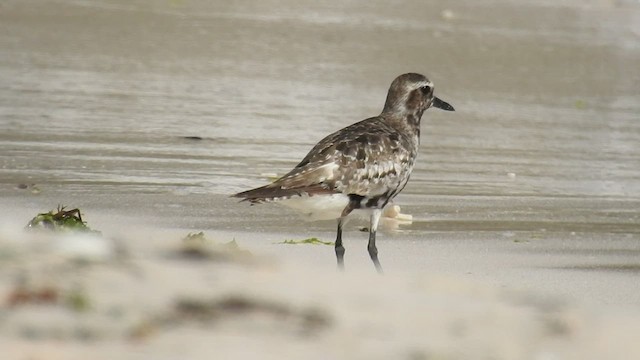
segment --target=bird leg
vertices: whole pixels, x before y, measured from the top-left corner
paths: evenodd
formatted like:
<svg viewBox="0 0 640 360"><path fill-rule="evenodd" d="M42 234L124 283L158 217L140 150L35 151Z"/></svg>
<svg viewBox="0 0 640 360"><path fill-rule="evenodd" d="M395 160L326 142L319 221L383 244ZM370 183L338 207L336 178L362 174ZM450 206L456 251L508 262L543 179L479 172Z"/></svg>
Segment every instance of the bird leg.
<svg viewBox="0 0 640 360"><path fill-rule="evenodd" d="M337 265L339 270L344 270L344 257L345 249L342 243L342 225L343 219L342 217L338 219L337 232L337 236L335 242L335 250L337 261Z"/></svg>
<svg viewBox="0 0 640 360"><path fill-rule="evenodd" d="M338 270L344 270L344 257L345 249L342 243L342 227L347 221L347 216L355 209L359 206L359 201L356 199L351 199L347 206L343 210L339 219L338 217L337 234L335 244L335 251L337 260Z"/></svg>
<svg viewBox="0 0 640 360"><path fill-rule="evenodd" d="M370 257L374 264L378 273L382 274L383 270L380 263L378 259L378 251L375 243L376 237L376 233L379 221L382 211L381 209L373 209L370 219L369 241L367 247Z"/></svg>

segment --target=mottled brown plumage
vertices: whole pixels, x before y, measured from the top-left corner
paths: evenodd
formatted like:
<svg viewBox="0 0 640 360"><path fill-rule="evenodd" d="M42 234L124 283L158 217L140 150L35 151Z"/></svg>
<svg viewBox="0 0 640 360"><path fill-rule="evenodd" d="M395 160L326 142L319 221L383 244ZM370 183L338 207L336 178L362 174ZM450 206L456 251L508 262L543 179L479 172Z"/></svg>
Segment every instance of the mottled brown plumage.
<svg viewBox="0 0 640 360"><path fill-rule="evenodd" d="M330 135L320 141L294 169L271 184L235 195L254 203L258 203L281 197L295 196L304 193L310 195L333 193L353 194L368 197L384 194L389 188L397 188L408 175L413 165L417 147L409 136L400 133L380 118L376 117L359 122Z"/></svg>
<svg viewBox="0 0 640 360"><path fill-rule="evenodd" d="M330 217L339 218L336 251L339 266L343 265L342 256L344 252L341 240L342 220L355 209L372 209L370 233L369 252L376 266L380 270L375 243L375 234L381 209L404 188L411 174L419 148L420 120L423 112L431 106L451 111L453 107L433 95L433 85L424 75L409 73L398 77L391 84L383 110L379 116L366 119L330 134L315 145L296 167L273 183L233 195L253 203L288 200L298 209L312 214L319 210L312 205L314 199L329 198L338 204L338 212L330 213ZM290 201L296 198L302 198L310 204L309 210L298 202Z"/></svg>

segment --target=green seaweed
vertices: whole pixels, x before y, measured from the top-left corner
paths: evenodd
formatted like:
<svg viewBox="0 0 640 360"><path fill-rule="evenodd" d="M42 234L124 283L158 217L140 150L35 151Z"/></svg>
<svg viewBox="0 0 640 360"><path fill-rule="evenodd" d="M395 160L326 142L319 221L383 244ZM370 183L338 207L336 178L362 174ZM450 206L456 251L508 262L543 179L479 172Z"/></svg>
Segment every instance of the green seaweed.
<svg viewBox="0 0 640 360"><path fill-rule="evenodd" d="M76 208L67 211L64 206L58 206L57 210L52 210L48 212L39 214L32 219L26 226L27 229L45 229L53 231L74 231L89 232L99 234L101 232L91 229L82 219L80 210Z"/></svg>
<svg viewBox="0 0 640 360"><path fill-rule="evenodd" d="M587 106L587 102L585 100L579 99L575 101L574 105L576 109L585 109Z"/></svg>
<svg viewBox="0 0 640 360"><path fill-rule="evenodd" d="M76 312L85 312L91 309L92 306L91 301L88 295L84 289L78 288L73 289L67 293L65 298L65 302L66 306Z"/></svg>

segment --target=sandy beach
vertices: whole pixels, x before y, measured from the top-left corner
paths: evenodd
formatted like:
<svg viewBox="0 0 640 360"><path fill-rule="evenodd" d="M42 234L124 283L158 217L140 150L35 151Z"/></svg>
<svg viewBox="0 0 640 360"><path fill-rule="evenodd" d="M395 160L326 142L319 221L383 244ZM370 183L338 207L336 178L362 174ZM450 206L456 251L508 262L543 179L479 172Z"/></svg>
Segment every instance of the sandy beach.
<svg viewBox="0 0 640 360"><path fill-rule="evenodd" d="M78 359L83 358L168 359L233 358L386 359L391 358L414 359L631 359L640 355L636 336L640 328L640 313L636 306L612 305L612 301L626 303L623 280L633 287L633 276L602 276L613 270L595 268L587 278L579 269L569 275L552 266L553 260L537 260L548 265L548 271L519 269L516 259L502 269L516 274L498 277L493 266L482 262L473 248L455 252L450 245L430 246L430 259L456 261L458 265L432 270L402 263L418 253L416 247L397 245L405 250L385 251L387 274L379 277L364 258L348 257L352 266L344 273L337 272L332 263L331 246L274 244L275 237L242 234L235 239L243 251L211 250L211 257L188 256L181 249L182 230L164 231L145 229L114 241L87 237L3 234L2 241L2 291L5 296L0 329L4 356L13 359ZM509 247L487 239L495 258L504 260ZM555 287L561 293L562 283L575 297L584 296L586 301L550 294ZM213 245L228 234L207 234ZM19 292L31 292L32 299L14 300ZM608 290L612 296L591 293L593 288ZM620 283L602 283L598 278L618 278ZM348 250L355 251L360 242L352 242ZM467 274L455 273L454 268L464 268Z"/></svg>
<svg viewBox="0 0 640 360"><path fill-rule="evenodd" d="M640 122L640 67L640 7L635 1L595 1L539 2L407 1L395 6L378 2L288 2L128 1L17 0L0 3L0 344L3 359L510 359L640 359ZM385 275L376 274L366 251L365 222L352 221L345 230L346 272L337 272L332 245L282 244L286 240L334 241L335 222L308 222L278 205L250 206L230 198L230 194L264 184L293 167L320 138L337 129L380 112L390 80L410 70L427 74L434 83L437 95L457 108L451 115L429 109L423 117L420 155L409 185L394 201L412 221L383 220L377 243ZM83 220L100 235L24 231L32 217L61 205L81 209ZM206 239L193 244L182 239L201 231Z"/></svg>

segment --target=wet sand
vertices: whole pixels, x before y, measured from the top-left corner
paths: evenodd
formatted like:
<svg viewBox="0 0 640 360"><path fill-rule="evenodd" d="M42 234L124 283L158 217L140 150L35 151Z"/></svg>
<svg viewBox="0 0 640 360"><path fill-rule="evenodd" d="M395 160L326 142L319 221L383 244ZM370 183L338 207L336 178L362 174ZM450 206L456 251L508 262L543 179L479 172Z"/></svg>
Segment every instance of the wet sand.
<svg viewBox="0 0 640 360"><path fill-rule="evenodd" d="M247 343L261 349L266 358L457 358L542 359L629 358L640 351L629 337L640 325L640 122L640 67L640 7L625 1L551 2L407 2L391 8L381 3L332 4L321 2L282 4L278 2L215 4L205 1L79 1L38 1L5 1L0 10L0 236L2 276L0 296L9 296L19 278L43 279L65 289L77 283L88 288L96 308L80 316L60 306L31 305L2 309L2 346L17 358L79 358L96 351L131 358L209 357L218 354L251 359ZM336 274L332 247L275 244L283 240L313 237L333 241L333 222L306 223L281 207L239 205L229 194L268 182L264 174L286 172L325 134L379 112L390 80L408 70L427 74L435 82L436 94L456 107L455 114L428 110L423 118L421 154L409 185L395 201L414 221L396 228L390 223L380 236L379 251L387 276L376 278L366 252L366 235L351 223L345 236L347 274ZM59 204L82 208L85 221L127 250L124 258L112 252L74 277L64 255L19 230L37 213L55 208ZM147 319L171 310L177 299L194 293L203 298L237 296L286 304L288 321L269 313L269 305L216 324L191 322L166 328L155 323L151 334L133 342L127 334ZM196 262L168 260L167 255L187 233L199 231L220 242L233 240L260 259L259 265L233 261ZM325 314L310 340L301 335L308 308ZM73 332L88 327L90 340ZM69 322L69 327L48 326L49 322ZM124 313L121 317L107 315L115 308ZM206 347L213 341L220 353Z"/></svg>

